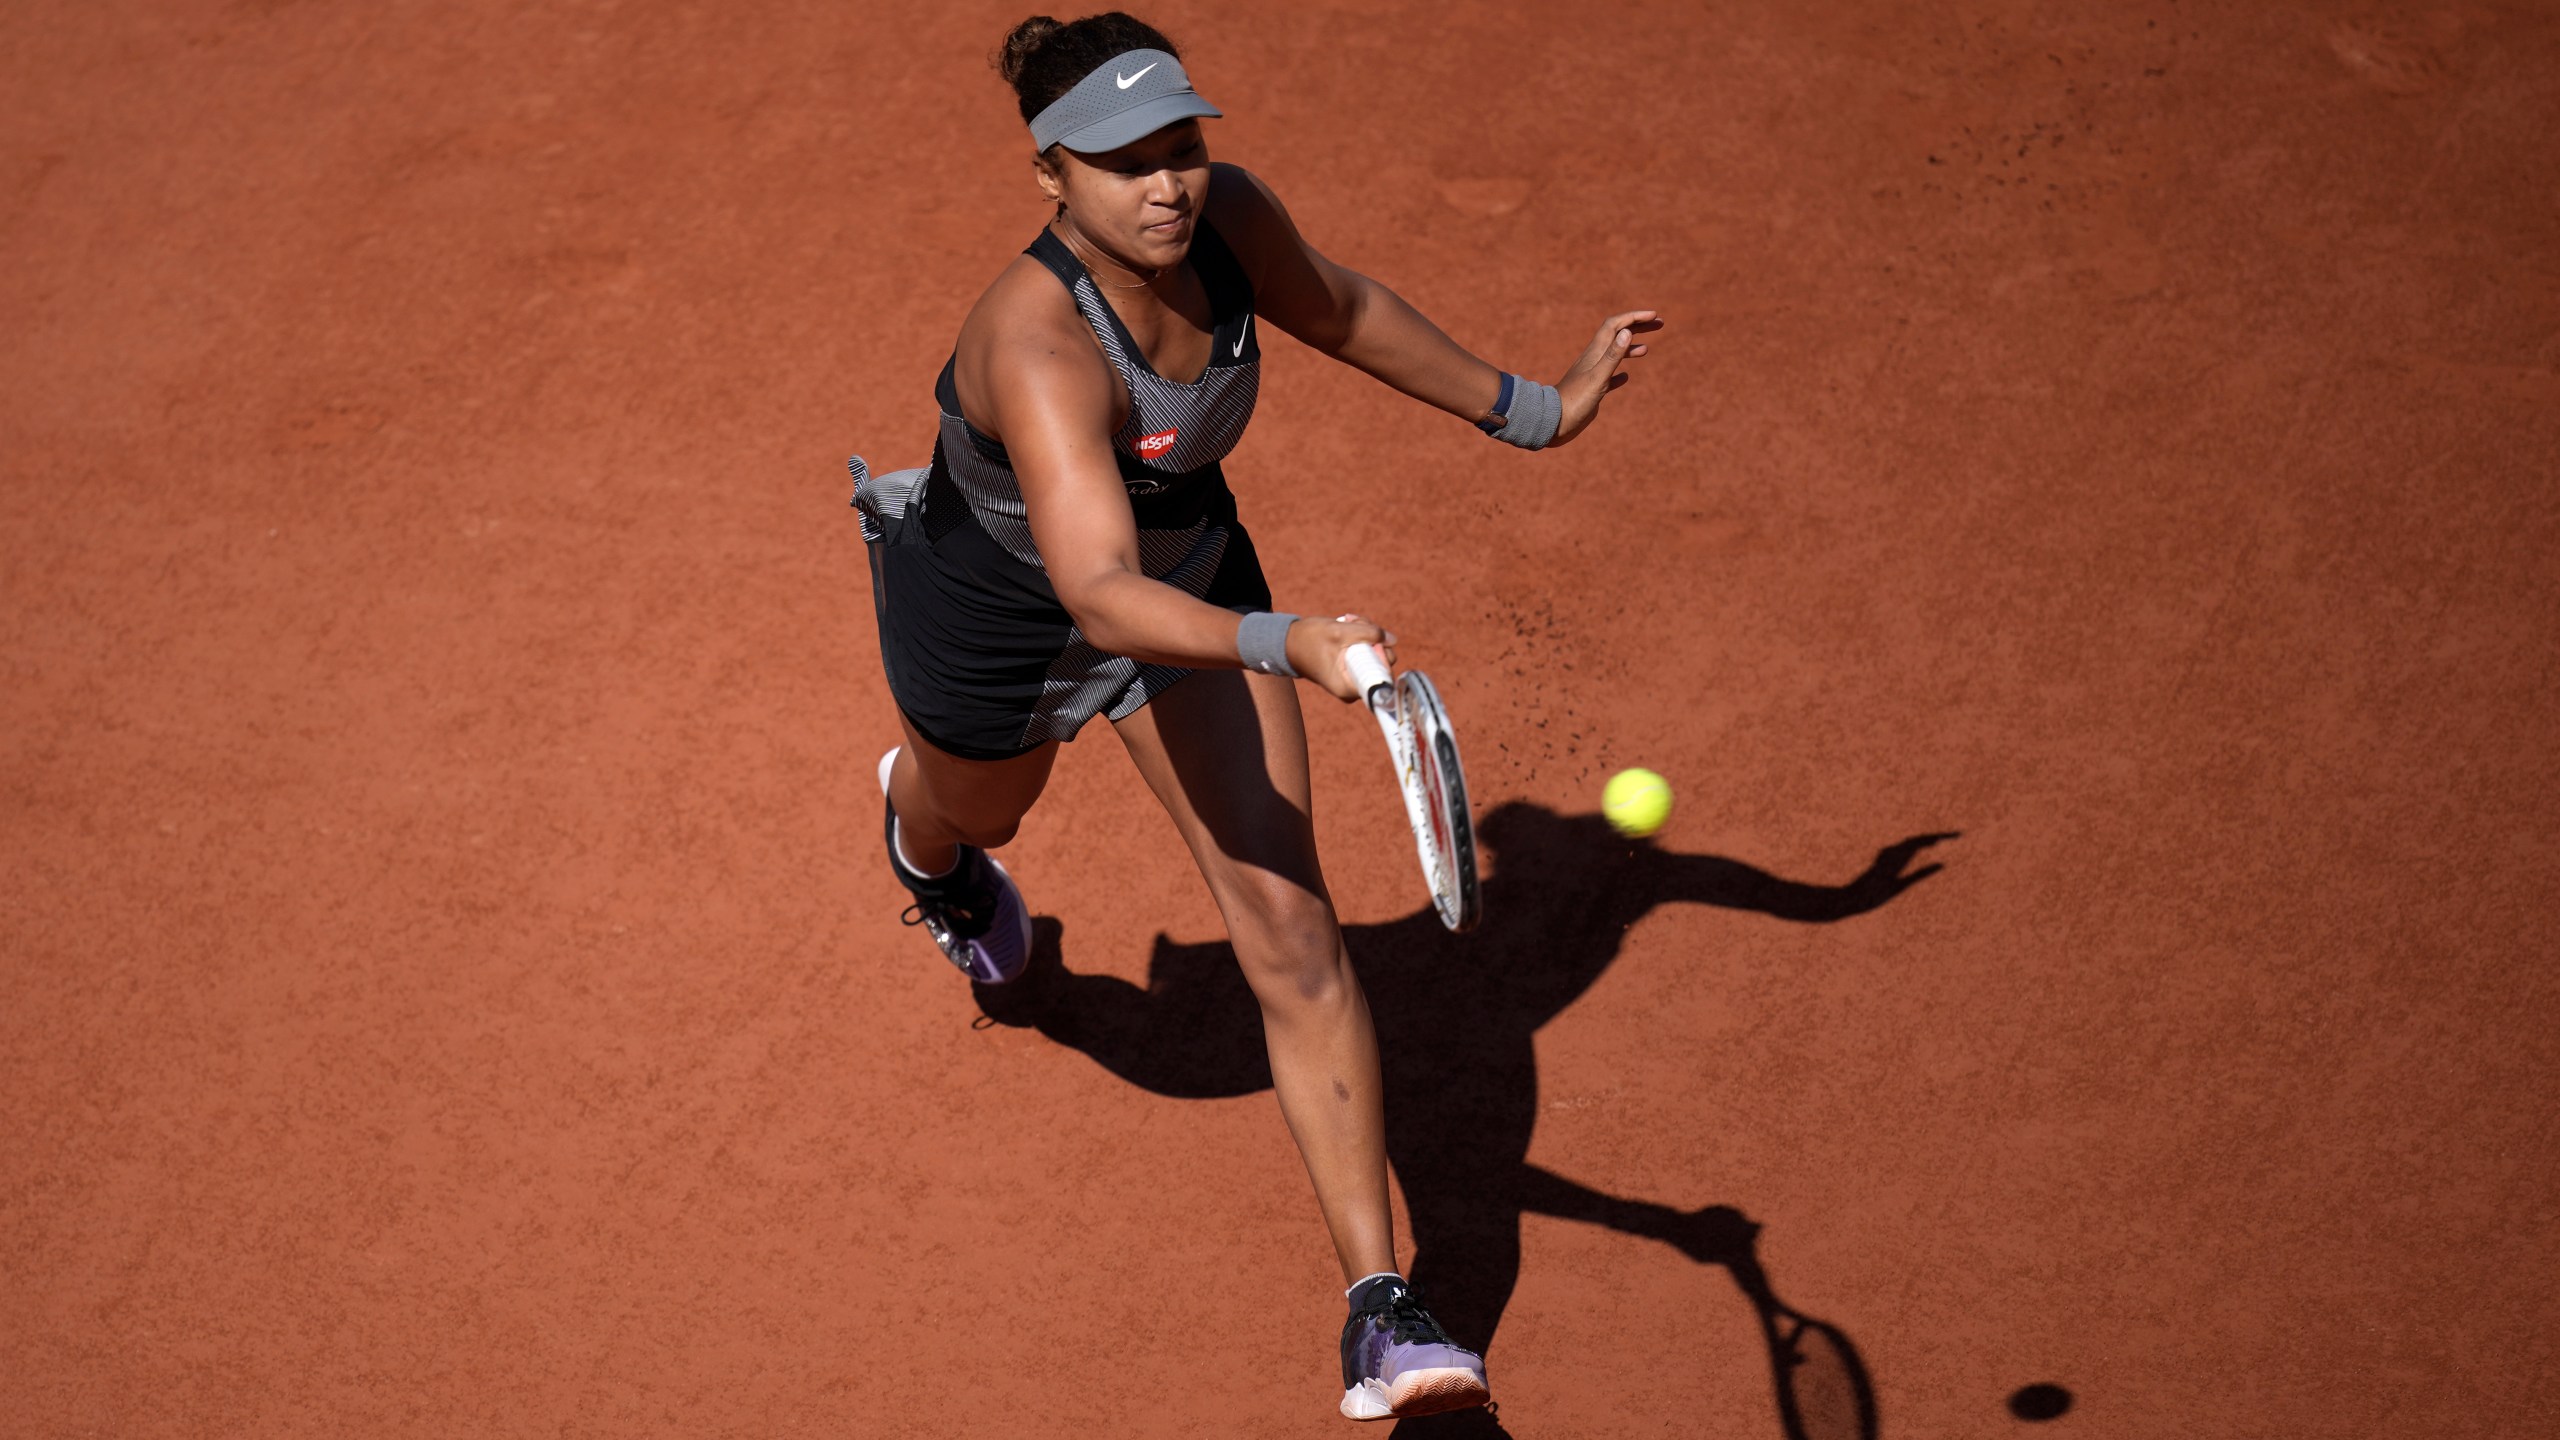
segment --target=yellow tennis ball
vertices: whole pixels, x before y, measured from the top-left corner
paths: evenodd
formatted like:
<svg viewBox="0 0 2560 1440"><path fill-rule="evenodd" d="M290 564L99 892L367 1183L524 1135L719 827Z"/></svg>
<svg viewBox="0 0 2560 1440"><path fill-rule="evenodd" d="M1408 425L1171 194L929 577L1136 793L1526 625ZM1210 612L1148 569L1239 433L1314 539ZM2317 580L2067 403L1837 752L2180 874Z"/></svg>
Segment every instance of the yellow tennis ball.
<svg viewBox="0 0 2560 1440"><path fill-rule="evenodd" d="M1657 832L1666 821L1671 807L1671 793L1666 781L1657 773L1641 768L1631 768L1614 775L1604 786L1602 812L1614 829L1628 838L1644 838Z"/></svg>

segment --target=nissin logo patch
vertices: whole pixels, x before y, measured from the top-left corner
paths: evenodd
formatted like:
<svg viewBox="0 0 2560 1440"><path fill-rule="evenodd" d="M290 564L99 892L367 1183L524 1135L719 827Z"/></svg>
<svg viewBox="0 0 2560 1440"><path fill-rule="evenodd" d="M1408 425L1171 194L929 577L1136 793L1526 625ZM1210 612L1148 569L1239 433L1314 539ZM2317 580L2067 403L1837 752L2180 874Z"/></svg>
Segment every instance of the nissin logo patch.
<svg viewBox="0 0 2560 1440"><path fill-rule="evenodd" d="M1172 448L1178 436L1178 429L1169 429L1144 436L1135 441L1133 448L1142 459L1159 459Z"/></svg>

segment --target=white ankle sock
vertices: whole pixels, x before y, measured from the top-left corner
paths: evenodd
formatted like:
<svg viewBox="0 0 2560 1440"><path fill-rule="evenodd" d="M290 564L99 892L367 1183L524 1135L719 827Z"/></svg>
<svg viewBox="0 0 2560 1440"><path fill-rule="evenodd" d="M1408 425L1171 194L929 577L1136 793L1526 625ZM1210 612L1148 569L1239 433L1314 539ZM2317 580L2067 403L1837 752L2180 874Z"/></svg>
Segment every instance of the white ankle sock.
<svg viewBox="0 0 2560 1440"><path fill-rule="evenodd" d="M911 872L924 879L938 879L949 875L957 869L957 858L952 864L937 872L928 873L915 862L903 843L903 821L894 824L894 840L897 850L897 858Z"/></svg>
<svg viewBox="0 0 2560 1440"><path fill-rule="evenodd" d="M1385 1272L1376 1272L1362 1277L1344 1291L1347 1302L1358 1288L1372 1280L1382 1278L1391 1278L1403 1283L1405 1278L1399 1272L1389 1271Z"/></svg>

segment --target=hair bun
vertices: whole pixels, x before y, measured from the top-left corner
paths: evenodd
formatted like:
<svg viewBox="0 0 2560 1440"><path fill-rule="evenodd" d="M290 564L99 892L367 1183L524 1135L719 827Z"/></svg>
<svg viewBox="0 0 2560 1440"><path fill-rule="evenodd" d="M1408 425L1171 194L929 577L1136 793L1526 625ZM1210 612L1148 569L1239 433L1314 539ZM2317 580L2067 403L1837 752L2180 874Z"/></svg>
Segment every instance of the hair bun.
<svg viewBox="0 0 2560 1440"><path fill-rule="evenodd" d="M995 66L1008 85L1018 85L1022 75L1031 58L1050 37L1065 28L1057 19L1046 15L1035 15L1023 20L1009 32L995 58Z"/></svg>
<svg viewBox="0 0 2560 1440"><path fill-rule="evenodd" d="M1014 26L990 61L1016 95L1020 113L1026 125L1102 63L1134 49L1155 49L1181 59L1171 39L1146 23L1121 11L1085 16L1065 24L1047 15L1035 15Z"/></svg>

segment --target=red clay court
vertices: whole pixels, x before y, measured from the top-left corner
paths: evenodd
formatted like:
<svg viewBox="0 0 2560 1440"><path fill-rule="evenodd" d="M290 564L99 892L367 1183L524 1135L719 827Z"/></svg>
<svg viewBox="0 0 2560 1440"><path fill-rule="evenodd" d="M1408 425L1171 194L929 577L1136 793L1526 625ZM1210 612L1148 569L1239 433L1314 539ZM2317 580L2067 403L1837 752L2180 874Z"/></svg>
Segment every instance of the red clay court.
<svg viewBox="0 0 2560 1440"><path fill-rule="evenodd" d="M1860 1364L1883 1436L2542 1436L2560 1431L2554 921L2560 919L2560 12L2546 4L1199 4L1146 5L1221 108L1211 145L1272 181L1317 246L1388 283L1496 364L1559 367L1612 308L1658 306L1671 325L1587 438L1525 456L1271 334L1262 414L1229 471L1284 608L1357 607L1396 627L1455 713L1492 859L1484 929L1449 938L1430 919L1374 730L1306 689L1327 866L1385 1041L1402 1234L1438 1256L1442 1316L1488 1348L1500 1410L1412 1434L1858 1438ZM1039 989L980 998L896 919L871 764L893 735L842 460L922 464L931 384L969 301L1046 218L990 48L1026 5L22 2L0 24L0 838L0 1428L21 1436L1349 1436L1333 1413L1339 1280L1212 905L1115 739L1088 729L1007 858L1045 922ZM1679 808L1653 843L1617 842L1593 817L1604 777L1632 764L1669 776Z"/></svg>

